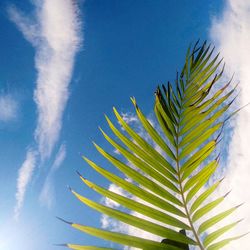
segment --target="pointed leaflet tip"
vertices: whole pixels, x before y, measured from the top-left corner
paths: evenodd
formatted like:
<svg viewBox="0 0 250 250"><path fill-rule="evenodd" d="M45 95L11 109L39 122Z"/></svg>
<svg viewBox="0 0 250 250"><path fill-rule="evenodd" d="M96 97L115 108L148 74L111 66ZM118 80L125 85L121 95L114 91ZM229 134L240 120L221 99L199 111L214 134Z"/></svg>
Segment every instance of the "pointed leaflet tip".
<svg viewBox="0 0 250 250"><path fill-rule="evenodd" d="M98 126L98 129L103 133L104 132L102 128L100 127L102 126Z"/></svg>
<svg viewBox="0 0 250 250"><path fill-rule="evenodd" d="M109 119L107 115L105 113L104 115L105 119L108 120Z"/></svg>
<svg viewBox="0 0 250 250"><path fill-rule="evenodd" d="M82 176L84 175L81 175L79 171L76 171L77 175L78 174L81 179L85 181L86 179L86 178Z"/></svg>
<svg viewBox="0 0 250 250"><path fill-rule="evenodd" d="M92 143L97 149L98 145L93 141L92 142Z"/></svg>
<svg viewBox="0 0 250 250"><path fill-rule="evenodd" d="M67 188L71 191L69 192L73 192L72 188L68 185L67 184Z"/></svg>
<svg viewBox="0 0 250 250"><path fill-rule="evenodd" d="M234 72L231 77L231 78L227 84L226 85L226 86L231 83L234 77L235 73L236 72ZM238 84L237 83L237 85L238 85Z"/></svg>
<svg viewBox="0 0 250 250"><path fill-rule="evenodd" d="M217 146L222 140L222 138L220 138L220 139L215 141L216 143ZM217 139L218 139L218 138L217 137Z"/></svg>
<svg viewBox="0 0 250 250"><path fill-rule="evenodd" d="M223 125L219 132L218 136L215 138L215 142L218 143L223 139L219 137L222 135L223 131Z"/></svg>
<svg viewBox="0 0 250 250"><path fill-rule="evenodd" d="M243 221L245 219L243 218L241 220L240 218L237 222L236 220L236 223L239 223Z"/></svg>
<svg viewBox="0 0 250 250"><path fill-rule="evenodd" d="M193 47L193 51L195 51L198 44L199 44L200 40L200 37L195 43L195 45Z"/></svg>
<svg viewBox="0 0 250 250"><path fill-rule="evenodd" d="M225 178L226 177L222 177L219 181L221 183Z"/></svg>
<svg viewBox="0 0 250 250"><path fill-rule="evenodd" d="M98 127L102 134L105 136L106 133L105 133L103 129L99 126L100 127Z"/></svg>
<svg viewBox="0 0 250 250"><path fill-rule="evenodd" d="M112 123L111 122L108 116L106 115L105 114L105 118L108 124Z"/></svg>
<svg viewBox="0 0 250 250"><path fill-rule="evenodd" d="M135 97L133 96L129 98L131 99L130 100L134 103L135 101Z"/></svg>
<svg viewBox="0 0 250 250"><path fill-rule="evenodd" d="M215 160L218 165L220 161L220 157L221 153L219 153L217 157L216 156Z"/></svg>
<svg viewBox="0 0 250 250"><path fill-rule="evenodd" d="M52 245L57 246L68 247L68 244L54 244Z"/></svg>
<svg viewBox="0 0 250 250"><path fill-rule="evenodd" d="M220 90L220 91L224 91L231 83L234 77L234 72L231 78L228 83L223 86ZM234 90L238 87L239 83L237 83L233 89Z"/></svg>
<svg viewBox="0 0 250 250"><path fill-rule="evenodd" d="M232 190L231 190L227 192L223 197L225 198L230 194Z"/></svg>
<svg viewBox="0 0 250 250"><path fill-rule="evenodd" d="M239 96L239 92L232 100L233 101L229 102L227 106L228 106L228 108L233 104L238 97Z"/></svg>
<svg viewBox="0 0 250 250"><path fill-rule="evenodd" d="M96 149L100 148L93 140L92 142Z"/></svg>
<svg viewBox="0 0 250 250"><path fill-rule="evenodd" d="M224 61L222 68L222 69L219 75L221 76L224 72L226 63ZM223 61L224 59L223 57L219 63Z"/></svg>
<svg viewBox="0 0 250 250"><path fill-rule="evenodd" d="M166 87L163 83L162 85L163 90L166 94L167 90Z"/></svg>
<svg viewBox="0 0 250 250"><path fill-rule="evenodd" d="M138 109L138 105L137 105L135 97L132 97L130 98L135 108Z"/></svg>
<svg viewBox="0 0 250 250"><path fill-rule="evenodd" d="M89 160L87 157L83 156L82 157L88 164Z"/></svg>
<svg viewBox="0 0 250 250"><path fill-rule="evenodd" d="M76 172L81 178L82 176L78 170L76 170Z"/></svg>
<svg viewBox="0 0 250 250"><path fill-rule="evenodd" d="M242 203L236 206L234 207L237 208L241 207L241 206L245 203Z"/></svg>
<svg viewBox="0 0 250 250"><path fill-rule="evenodd" d="M57 216L56 217L57 219L61 221L70 225L74 224L73 223L65 220Z"/></svg>

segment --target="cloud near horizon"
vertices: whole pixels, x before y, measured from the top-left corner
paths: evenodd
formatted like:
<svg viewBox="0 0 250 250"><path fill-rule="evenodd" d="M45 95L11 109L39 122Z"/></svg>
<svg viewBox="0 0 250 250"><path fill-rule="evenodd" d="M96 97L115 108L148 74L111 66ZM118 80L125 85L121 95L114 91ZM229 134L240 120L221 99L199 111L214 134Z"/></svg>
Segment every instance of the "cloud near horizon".
<svg viewBox="0 0 250 250"><path fill-rule="evenodd" d="M81 45L83 39L81 31L82 25L79 18L79 10L76 3L70 0L41 0L33 2L34 10L32 14L26 14L17 9L15 6L10 6L8 9L9 18L17 27L22 33L26 40L30 42L35 49L35 67L37 72L36 87L34 91L34 98L37 108L37 125L34 134L34 139L37 145L38 156L43 162L50 158L55 146L59 139L62 125L63 113L69 97L69 85L71 80L75 56ZM25 184L20 191L17 187L17 192L24 195L19 199L23 200L25 193L26 187ZM28 174L19 171L19 179L21 174Z"/></svg>

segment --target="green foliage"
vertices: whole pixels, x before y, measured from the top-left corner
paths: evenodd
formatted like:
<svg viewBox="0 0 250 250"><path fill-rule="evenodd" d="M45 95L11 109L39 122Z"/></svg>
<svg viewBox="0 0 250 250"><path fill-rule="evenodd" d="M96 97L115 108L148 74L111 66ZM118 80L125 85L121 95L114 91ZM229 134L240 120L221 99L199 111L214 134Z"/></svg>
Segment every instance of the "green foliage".
<svg viewBox="0 0 250 250"><path fill-rule="evenodd" d="M230 89L231 81L223 86L218 83L222 76L224 68L218 54L213 56L214 48L210 48L205 42L201 47L198 43L192 48L188 49L184 66L175 83L156 88L154 111L158 122L157 126L161 128L160 132L152 126L140 109L137 104L135 98L131 98L139 121L153 144L135 132L132 127L127 124L115 108L113 110L118 122L121 126L123 131L118 129L107 116L106 121L117 140L113 139L101 129L103 135L109 143L123 155L126 160L123 161L110 154L98 145L94 144L98 152L134 182L130 182L106 170L84 156L83 159L96 171L111 182L120 187L138 199L136 200L119 195L80 176L83 183L103 196L113 200L129 210L134 211L146 216L151 220L143 219L128 213L123 212L93 201L73 191L72 192L81 202L94 209L115 219L159 236L166 240L158 242L116 232L112 232L78 224L70 223L73 227L91 235L121 244L146 250L173 249L188 249L188 246L194 246L198 249L219 249L232 241L243 236L239 236L217 241L220 236L237 225L239 221L224 226L211 233L206 231L235 211L238 206L222 211L216 215L208 215L213 209L223 202L227 194L221 197L213 199L207 204L207 200L215 192L222 180L218 180L210 186L207 185L209 179L213 176L219 165L219 157L213 157L216 148L219 141L224 124L235 112L228 114L228 110L234 99L235 88ZM68 244L69 249L112 249L108 248L83 246ZM159 153L153 145L157 146L164 153ZM189 232L187 236L181 229ZM133 164L133 168L128 162Z"/></svg>

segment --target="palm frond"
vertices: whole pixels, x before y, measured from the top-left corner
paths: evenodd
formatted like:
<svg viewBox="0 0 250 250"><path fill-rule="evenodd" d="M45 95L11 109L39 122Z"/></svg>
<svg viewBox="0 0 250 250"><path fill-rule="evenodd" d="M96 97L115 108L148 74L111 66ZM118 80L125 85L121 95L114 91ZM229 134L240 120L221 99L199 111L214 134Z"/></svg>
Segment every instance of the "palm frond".
<svg viewBox="0 0 250 250"><path fill-rule="evenodd" d="M205 203L215 192L222 180L215 181L211 186L206 185L219 167L219 156L213 157L221 135L226 120L234 114L228 111L235 98L236 87L230 88L232 80L222 86L219 82L223 74L224 68L223 61L218 54L214 56L214 48L204 42L200 47L198 43L188 49L183 70L177 75L175 84L168 83L166 86L158 87L155 93L155 100L154 111L160 131L153 126L143 113L137 104L135 98L131 98L139 121L151 142L142 137L126 122L115 108L113 110L118 122L123 130L119 130L109 118L105 116L108 124L116 140L100 129L105 139L124 157L124 161L109 153L94 142L97 151L115 167L132 180L132 183L99 166L87 157L82 157L90 166L108 180L132 195L134 199L117 194L86 179L80 175L81 179L85 185L105 197L118 203L129 211L133 211L144 215L147 219L143 219L130 213L111 208L81 195L72 190L73 194L84 204L98 211L122 222L154 234L165 239L161 243L133 236L82 225L71 223L73 227L91 235L121 244L146 250L163 249L188 249L188 246L195 246L199 249L206 250L219 249L242 236L217 241L219 237L237 225L239 221L221 227L211 233L206 231L235 211L239 206L232 207L212 216L208 214L223 201L228 194ZM69 249L112 249L99 247L68 244ZM189 232L188 236L180 232L181 229ZM161 154L154 145L161 149ZM202 237L205 231L207 236Z"/></svg>

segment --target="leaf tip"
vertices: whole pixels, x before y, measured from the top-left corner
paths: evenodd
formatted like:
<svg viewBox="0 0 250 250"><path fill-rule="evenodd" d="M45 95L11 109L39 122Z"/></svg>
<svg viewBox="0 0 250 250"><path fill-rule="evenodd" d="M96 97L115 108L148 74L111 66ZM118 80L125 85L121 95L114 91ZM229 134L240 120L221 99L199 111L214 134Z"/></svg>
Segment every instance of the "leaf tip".
<svg viewBox="0 0 250 250"><path fill-rule="evenodd" d="M225 178L226 177L222 177L219 181L220 184Z"/></svg>
<svg viewBox="0 0 250 250"><path fill-rule="evenodd" d="M96 141L92 141L92 143L97 149L98 145L94 142Z"/></svg>
<svg viewBox="0 0 250 250"><path fill-rule="evenodd" d="M105 134L105 133L103 129L99 126L98 127L98 128L101 132L104 136Z"/></svg>
<svg viewBox="0 0 250 250"><path fill-rule="evenodd" d="M85 180L87 178L84 178L82 174L77 170L76 171L77 175L78 174L81 179Z"/></svg>
<svg viewBox="0 0 250 250"><path fill-rule="evenodd" d="M68 244L53 244L53 246L66 247L68 247Z"/></svg>
<svg viewBox="0 0 250 250"><path fill-rule="evenodd" d="M236 208L236 209L242 206L243 204L244 206L244 202L234 207Z"/></svg>
<svg viewBox="0 0 250 250"><path fill-rule="evenodd" d="M232 190L231 190L227 192L223 197L225 198L230 194Z"/></svg>
<svg viewBox="0 0 250 250"><path fill-rule="evenodd" d="M242 218L237 221L236 222L237 224L243 221L245 219L243 218Z"/></svg>
<svg viewBox="0 0 250 250"><path fill-rule="evenodd" d="M114 113L118 113L116 108L115 107L114 105L112 108Z"/></svg>
<svg viewBox="0 0 250 250"><path fill-rule="evenodd" d="M221 154L220 152L215 159L216 162L219 163Z"/></svg>
<svg viewBox="0 0 250 250"><path fill-rule="evenodd" d="M62 219L61 217L56 216L57 219L67 224L72 225L74 223L64 220L66 219Z"/></svg>

